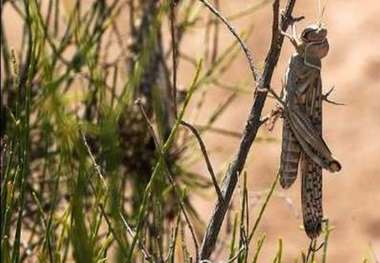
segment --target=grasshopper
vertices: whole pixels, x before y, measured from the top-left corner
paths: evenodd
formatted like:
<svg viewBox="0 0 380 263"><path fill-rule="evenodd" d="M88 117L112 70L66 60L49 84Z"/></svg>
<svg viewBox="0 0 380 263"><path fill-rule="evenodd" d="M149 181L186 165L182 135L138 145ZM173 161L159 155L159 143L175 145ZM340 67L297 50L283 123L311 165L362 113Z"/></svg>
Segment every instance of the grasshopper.
<svg viewBox="0 0 380 263"><path fill-rule="evenodd" d="M327 38L327 30L321 24L307 26L298 38L294 23L291 28L292 34L281 32L290 39L296 50L291 58L285 75L283 91L284 108L283 113L284 120L283 124L282 145L280 168L280 184L285 189L290 187L296 179L299 166L302 179L302 188L301 192L304 230L310 239L314 239L319 236L323 219L322 200L322 169L326 169L331 172L337 172L341 169L341 165L334 157L322 137L322 101L328 97L322 94L321 67L321 59L325 57L329 50L329 44Z"/></svg>

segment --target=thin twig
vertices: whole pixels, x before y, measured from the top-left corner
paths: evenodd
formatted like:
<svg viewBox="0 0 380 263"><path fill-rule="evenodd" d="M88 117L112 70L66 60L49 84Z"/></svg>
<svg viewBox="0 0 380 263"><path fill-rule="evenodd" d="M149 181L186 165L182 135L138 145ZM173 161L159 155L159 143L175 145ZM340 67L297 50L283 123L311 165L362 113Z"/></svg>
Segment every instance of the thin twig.
<svg viewBox="0 0 380 263"><path fill-rule="evenodd" d="M176 223L174 229L172 233L172 239L170 240L167 257L166 258L164 262L169 262L173 263L174 262L174 258L177 239L178 231L180 220L180 215L178 215L177 218ZM169 260L170 258L170 262Z"/></svg>
<svg viewBox="0 0 380 263"><path fill-rule="evenodd" d="M102 182L103 186L106 186L105 180L103 175L102 174L100 166L98 165L92 152L88 144L87 140L81 130L80 133L84 144L86 148L88 155L89 155L93 165L101 182Z"/></svg>
<svg viewBox="0 0 380 263"><path fill-rule="evenodd" d="M172 99L174 115L176 118L177 116L177 54L178 46L176 42L176 36L177 38L175 23L176 25L176 0L171 0L170 7L170 25L171 31L172 51L172 58L173 70L172 68L173 74L173 80Z"/></svg>
<svg viewBox="0 0 380 263"><path fill-rule="evenodd" d="M220 229L222 224L235 188L237 183L238 178L245 164L248 153L261 125L260 118L268 92L256 92L253 103L244 131L240 146L234 159L230 164L223 181L222 192L224 198L222 201L218 200L217 201L202 242L200 255L201 259L208 259L214 249ZM258 80L256 88L257 90L270 87L270 84L275 67L278 61L284 39L284 36L280 34L280 29L285 32L292 20L291 16L296 0L288 0L285 10L283 13L280 28L279 15L279 0L275 0L273 4L273 13L272 36L271 45L266 60L263 73L261 77L257 77ZM204 0L199 0L203 3L226 24L229 29L232 28L222 16ZM249 52L245 52L250 63L250 67L253 75L256 76L256 72ZM234 31L230 31L235 35Z"/></svg>
<svg viewBox="0 0 380 263"><path fill-rule="evenodd" d="M344 103L340 103L333 101L329 99L329 96L335 88L334 85L327 93L322 95L322 100L326 101L328 103L339 106L345 106L345 104Z"/></svg>
<svg viewBox="0 0 380 263"><path fill-rule="evenodd" d="M214 127L206 125L207 126L199 125L195 125L196 128L200 129L201 132L211 132L220 133L221 135L230 136L239 139L242 137L242 133L240 132L227 130L222 128Z"/></svg>
<svg viewBox="0 0 380 263"><path fill-rule="evenodd" d="M258 241L257 244L256 252L253 259L252 263L257 263L258 257L260 253L262 247L266 237L264 234Z"/></svg>
<svg viewBox="0 0 380 263"><path fill-rule="evenodd" d="M106 223L110 231L118 244L122 250L124 255L127 256L124 244L120 239L116 233L116 232L112 225L111 221L108 216L102 203L100 201L96 203L98 207L99 208L102 215L106 221ZM80 131L79 131L82 137L82 139L89 155L92 163L103 185L107 192L109 192L107 188L108 188L105 182L104 177L99 166L96 162L95 158L88 144L84 134ZM96 196L97 194L96 188L92 182L91 178L87 178L91 189L94 193Z"/></svg>
<svg viewBox="0 0 380 263"><path fill-rule="evenodd" d="M140 248L144 256L145 260L152 262L153 257L150 254L147 249L141 241L142 240L138 240L138 245ZM129 225L122 213L123 212L120 212L120 216L124 225L126 228L131 237L134 238L135 236L135 234L132 229Z"/></svg>
<svg viewBox="0 0 380 263"><path fill-rule="evenodd" d="M218 42L219 34L219 25L218 20L214 20L214 33L213 46L211 56L211 61L212 65L216 61L218 53L218 48L219 40ZM216 9L219 9L220 5L219 0L215 0L215 5Z"/></svg>
<svg viewBox="0 0 380 263"><path fill-rule="evenodd" d="M241 254L241 253L247 249L246 245L243 245L239 250L236 255L229 259L226 263L231 263L235 261Z"/></svg>
<svg viewBox="0 0 380 263"><path fill-rule="evenodd" d="M267 88L267 91L272 95L275 100L285 107L285 103L284 102L276 92L271 88Z"/></svg>
<svg viewBox="0 0 380 263"><path fill-rule="evenodd" d="M311 239L310 242L306 259L306 263L308 263L310 257L310 263L314 263L315 253L318 251L323 247L324 247L324 242L322 243L317 247L316 248L316 244L317 240L315 239Z"/></svg>
<svg viewBox="0 0 380 263"><path fill-rule="evenodd" d="M165 159L161 154L159 159L156 163L151 176L148 183L145 188L145 190L139 212L137 220L136 233L135 237L132 241L129 251L127 259L129 263L132 259L132 255L137 241L138 234L142 227L143 218L144 218L147 207L147 203L149 198L152 193L152 188L156 181L158 174L161 174L162 166L165 166ZM168 137L165 142L161 151L166 155L173 142L179 126L179 120L182 120L183 116L191 98L194 91L198 85L200 71L202 67L202 61L200 61L199 65L184 101L183 106L173 127ZM197 243L195 243L197 250ZM193 238L195 237L193 234Z"/></svg>
<svg viewBox="0 0 380 263"><path fill-rule="evenodd" d="M153 126L148 117L145 111L141 102L141 100L137 100L135 103L139 106L139 108L143 115L144 119L146 122L149 130L158 150L160 155L163 160L164 166L167 172L166 174L167 174L168 179L174 190L174 194L175 194L177 198L182 212L185 218L185 220L189 228L194 243L196 254L196 262L198 262L199 251L199 247L194 228L192 225L188 215L185 209L185 206L181 198L181 196L178 190L178 188L174 180L174 177L167 161L165 157L165 154L154 131L154 130Z"/></svg>
<svg viewBox="0 0 380 263"><path fill-rule="evenodd" d="M219 186L210 160L207 153L206 147L199 133L195 127L188 123L184 121L181 121L180 124L186 127L193 133L197 140L201 149L203 155L209 172L214 186L218 196L218 198L222 199L223 197Z"/></svg>
<svg viewBox="0 0 380 263"><path fill-rule="evenodd" d="M309 260L310 256L314 257L314 249L316 240L315 239L311 239L309 244L308 251L306 258L306 263L309 263Z"/></svg>
<svg viewBox="0 0 380 263"><path fill-rule="evenodd" d="M217 10L206 0L198 0L200 1L214 14L226 25L228 29L235 37L238 41L245 54L249 64L252 74L254 80L256 81L260 79L260 74L254 65L254 61L251 52L248 48L244 42L235 30L230 24L224 16L220 14L218 10Z"/></svg>
<svg viewBox="0 0 380 263"><path fill-rule="evenodd" d="M326 263L327 261L327 250L329 237L332 230L333 229L330 229L329 221L327 218L325 221L324 219L325 231L325 236L323 244L323 250L322 259L322 263Z"/></svg>

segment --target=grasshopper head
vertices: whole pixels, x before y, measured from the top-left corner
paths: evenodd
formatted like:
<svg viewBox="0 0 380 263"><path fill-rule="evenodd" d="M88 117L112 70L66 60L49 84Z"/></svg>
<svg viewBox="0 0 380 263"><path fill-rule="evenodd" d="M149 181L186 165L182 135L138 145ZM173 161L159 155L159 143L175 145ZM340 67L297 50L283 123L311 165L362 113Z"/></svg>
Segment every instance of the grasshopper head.
<svg viewBox="0 0 380 263"><path fill-rule="evenodd" d="M327 39L327 29L321 24L317 25L313 24L308 26L307 26L303 31L301 35L301 39L305 47L305 55L312 58L318 58L320 59L326 56L329 50L329 45Z"/></svg>

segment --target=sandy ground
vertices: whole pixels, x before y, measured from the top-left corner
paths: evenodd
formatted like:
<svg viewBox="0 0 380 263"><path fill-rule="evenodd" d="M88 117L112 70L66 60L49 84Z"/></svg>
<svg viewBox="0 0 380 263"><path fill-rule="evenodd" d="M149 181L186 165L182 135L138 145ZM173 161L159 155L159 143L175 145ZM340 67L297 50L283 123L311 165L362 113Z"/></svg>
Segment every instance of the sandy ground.
<svg viewBox="0 0 380 263"><path fill-rule="evenodd" d="M364 257L372 258L376 255L380 260L380 180L380 141L377 137L380 133L380 83L380 18L380 1L350 1L329 1L323 19L329 31L330 52L323 62L322 76L325 90L333 86L337 87L331 97L337 101L344 102L346 106L325 105L324 110L324 136L335 156L341 161L343 168L339 174L333 175L324 171L324 214L335 228L331 235L328 253L328 262L362 262ZM284 262L294 262L295 257L299 256L301 249L306 250L309 241L300 227L302 220L300 216L300 183L299 179L290 190L284 191L278 187L276 196L272 199L263 219L260 230L268 235L261 259L265 262L273 260L279 236L284 240ZM259 136L277 138L274 143L255 143L252 148L246 166L250 191L255 192L268 189L278 169L280 152L281 123L278 123L273 133L260 130ZM270 35L268 24L271 20L271 4L249 17L233 22L236 29L245 29L248 23L254 22L254 31L248 42L259 64L263 61L269 43ZM252 100L251 95L239 97L232 106L217 123L217 127L238 131L242 131ZM205 136L208 148L212 151L212 160L215 167L224 167L238 146L239 141L210 133ZM297 1L295 14L307 17L298 27L299 32L304 25L317 21L317 1L304 1ZM247 64L242 55L223 79L228 83L237 83L243 79L250 80ZM288 41L282 53L273 81L273 87L278 90L288 60L293 49ZM211 89L208 95L208 105L205 114L228 96L229 92ZM247 6L247 1L222 1L221 9L224 14L230 15ZM188 49L202 50L202 36L195 35L189 40ZM222 47L228 45L232 38L224 29L221 38ZM201 211L211 211L214 203L214 198L210 198L210 202L199 200L206 207ZM194 168L206 173L203 163ZM271 108L273 102L269 101L266 108L267 113ZM291 200L293 208L290 208L286 199ZM209 217L203 213L203 217L206 221ZM234 201L238 201L237 194Z"/></svg>

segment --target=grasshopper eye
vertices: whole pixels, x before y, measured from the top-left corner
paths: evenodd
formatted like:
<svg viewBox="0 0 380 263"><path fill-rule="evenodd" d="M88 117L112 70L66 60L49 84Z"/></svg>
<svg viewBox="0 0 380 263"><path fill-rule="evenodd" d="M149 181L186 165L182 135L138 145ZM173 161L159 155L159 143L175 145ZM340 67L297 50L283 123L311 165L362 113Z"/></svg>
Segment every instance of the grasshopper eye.
<svg viewBox="0 0 380 263"><path fill-rule="evenodd" d="M311 35L318 30L315 29L309 29L305 30L302 34L302 38L306 40L310 39Z"/></svg>
<svg viewBox="0 0 380 263"><path fill-rule="evenodd" d="M314 24L310 24L312 25L307 26L303 31L301 35L301 37L305 40L310 40L314 37L312 36L315 35L318 31L320 29L319 25Z"/></svg>

